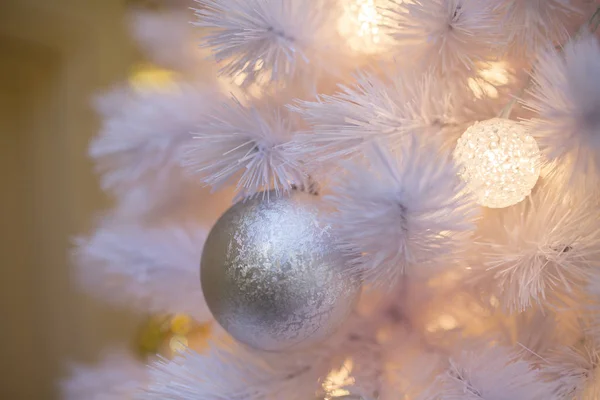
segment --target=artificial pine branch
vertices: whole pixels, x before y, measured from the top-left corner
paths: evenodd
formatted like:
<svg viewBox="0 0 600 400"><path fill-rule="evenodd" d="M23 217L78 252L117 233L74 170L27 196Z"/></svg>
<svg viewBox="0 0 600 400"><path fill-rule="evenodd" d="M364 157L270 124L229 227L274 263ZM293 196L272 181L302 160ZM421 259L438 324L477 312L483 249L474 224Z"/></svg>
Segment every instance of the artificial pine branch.
<svg viewBox="0 0 600 400"><path fill-rule="evenodd" d="M90 150L105 190L114 195L117 205L87 238L78 240L75 260L82 287L97 296L142 312L185 312L203 321L211 319L200 288L199 261L206 230L197 220L202 184L214 188L213 201L229 201L234 190L240 199L273 187L283 193L319 182L318 194L332 211L328 218L343 253L347 273L363 278L366 292L346 324L322 344L303 352L267 353L246 349L217 328L208 350L192 349L137 372L125 358L114 367L118 380L104 368L76 375L64 388L68 399L127 399L133 387L138 399L280 400L347 399L376 400L592 400L599 396L597 373L600 317L600 232L598 190L600 183L600 49L594 32L600 20L596 5L587 0L197 0L196 29L175 29L185 12L137 15L134 33L152 60L179 73L170 91L136 90L126 85L104 96L98 105L104 123ZM474 122L499 115L521 120L539 144L546 162L537 186L525 201L502 210L481 209L466 190L450 155L458 137ZM89 385L94 376L114 388ZM368 52L355 46L373 40ZM189 47L198 36L202 51ZM176 200L191 197L195 208ZM514 109L517 98L527 107ZM580 28L591 33L573 36ZM492 72L504 68L500 78Z"/></svg>

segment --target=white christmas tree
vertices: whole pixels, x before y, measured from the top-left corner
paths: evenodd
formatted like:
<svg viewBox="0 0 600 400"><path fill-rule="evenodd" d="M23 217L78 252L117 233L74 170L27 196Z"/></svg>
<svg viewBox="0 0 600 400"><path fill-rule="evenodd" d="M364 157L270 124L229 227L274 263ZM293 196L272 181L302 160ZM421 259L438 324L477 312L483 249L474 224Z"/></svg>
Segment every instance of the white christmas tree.
<svg viewBox="0 0 600 400"><path fill-rule="evenodd" d="M101 298L145 313L186 313L197 322L213 325L208 347L191 345L171 356L149 360L147 365L121 350L96 367L79 367L63 386L66 398L74 400L172 399L172 400L600 400L600 46L595 30L600 23L600 4L591 0L196 0L192 13L182 1L156 11L139 11L133 16L133 34L156 66L168 70L168 79L159 86L127 81L97 100L104 125L90 147L104 189L115 197L115 208L103 214L96 231L77 239L74 262L84 290ZM327 295L328 307L347 308L343 320L328 329L331 321L321 315L313 330L313 286L286 293L303 314L294 314L295 338L307 339L304 346L247 346L252 343L267 343L272 321L290 316L277 314L279 308L252 309L251 298L236 299L246 285L256 285L257 273L273 266L292 268L276 279L318 269L306 261L326 254L336 273L326 274L320 283L301 278ZM236 262L244 264L239 286L223 291L210 267L218 271L221 247L241 247ZM295 212L294 202L273 211L278 199L300 198L299 192L319 205L319 230L295 214L297 224L284 219ZM269 227L211 224L235 202L235 212L269 213ZM254 258L258 245L273 251L283 236L301 242L309 235L314 247L307 250L311 258L288 247L280 259ZM278 283L260 282L267 298ZM309 340L308 327L315 332L327 331L319 340ZM355 303L348 299L359 282L361 297Z"/></svg>

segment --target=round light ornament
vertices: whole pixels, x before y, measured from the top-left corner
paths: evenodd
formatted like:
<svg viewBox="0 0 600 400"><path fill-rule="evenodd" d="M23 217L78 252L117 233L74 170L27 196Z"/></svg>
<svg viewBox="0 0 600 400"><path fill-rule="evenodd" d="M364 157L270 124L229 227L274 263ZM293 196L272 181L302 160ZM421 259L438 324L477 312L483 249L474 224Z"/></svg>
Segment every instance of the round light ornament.
<svg viewBox="0 0 600 400"><path fill-rule="evenodd" d="M355 306L361 287L360 278L344 272L344 256L337 250L329 226L322 223L320 216L320 201L318 196L298 191L282 196L271 191L237 203L223 214L212 229L205 243L201 263L201 283L206 302L217 322L235 339L253 348L268 351L278 351L308 347L328 337L344 322Z"/></svg>
<svg viewBox="0 0 600 400"><path fill-rule="evenodd" d="M540 151L535 139L529 134L527 128L516 121L500 118L496 118L478 122L468 128L458 141L454 154L454 158L460 166L460 174L466 183L468 189L473 192L478 204L491 208L504 208L518 203L530 194L539 177L540 171Z"/></svg>

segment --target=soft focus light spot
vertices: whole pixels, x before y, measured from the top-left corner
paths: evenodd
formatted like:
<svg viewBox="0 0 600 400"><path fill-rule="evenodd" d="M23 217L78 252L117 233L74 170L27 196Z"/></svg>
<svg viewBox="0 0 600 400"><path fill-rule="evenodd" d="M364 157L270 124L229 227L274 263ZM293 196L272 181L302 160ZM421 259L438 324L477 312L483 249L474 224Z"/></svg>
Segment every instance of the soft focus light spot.
<svg viewBox="0 0 600 400"><path fill-rule="evenodd" d="M248 75L247 73L241 72L234 77L233 81L237 86L241 86L244 82Z"/></svg>
<svg viewBox="0 0 600 400"><path fill-rule="evenodd" d="M188 348L188 341L186 337L184 336L179 335L175 335L170 339L169 344L169 348L173 354L180 353L184 351Z"/></svg>
<svg viewBox="0 0 600 400"><path fill-rule="evenodd" d="M468 85L474 95L477 99L481 99L485 97L494 98L498 98L499 94L497 89L491 84L480 78L468 78Z"/></svg>
<svg viewBox="0 0 600 400"><path fill-rule="evenodd" d="M468 85L475 97L480 99L485 97L494 98L498 98L499 95L497 87L505 85L509 83L509 75L505 62L491 62L482 65L477 72L477 76L468 79Z"/></svg>
<svg viewBox="0 0 600 400"><path fill-rule="evenodd" d="M454 154L454 158L460 166L460 175L465 181L469 190L473 192L478 204L492 208L504 208L518 203L528 196L538 180L540 169L540 152L536 142L523 125L515 121L505 119L495 118L486 121L478 122L468 128L458 141Z"/></svg>
<svg viewBox="0 0 600 400"><path fill-rule="evenodd" d="M426 326L426 330L429 332L436 332L441 330L448 331L454 329L458 326L458 322L454 316L447 314L443 314L433 321Z"/></svg>
<svg viewBox="0 0 600 400"><path fill-rule="evenodd" d="M376 334L376 338L377 342L381 344L384 343L388 342L392 337L392 330L388 327L382 327L384 328L379 329Z"/></svg>
<svg viewBox="0 0 600 400"><path fill-rule="evenodd" d="M490 298L490 305L494 307L498 307L500 304L499 299L495 296L492 295Z"/></svg>
<svg viewBox="0 0 600 400"><path fill-rule="evenodd" d="M176 334L181 335L185 335L189 333L192 328L192 319L188 315L182 314L176 314L171 320L171 331Z"/></svg>
<svg viewBox="0 0 600 400"><path fill-rule="evenodd" d="M339 21L338 26L339 33L346 39L350 48L356 52L369 54L378 52L382 50L386 42L387 37L382 31L381 26L383 19L381 12L381 7L390 0L346 0L342 16Z"/></svg>
<svg viewBox="0 0 600 400"><path fill-rule="evenodd" d="M174 88L175 72L153 66L143 64L145 65L140 65L134 68L129 80L130 85L136 90L140 91L157 90L170 90Z"/></svg>
<svg viewBox="0 0 600 400"><path fill-rule="evenodd" d="M335 370L331 371L323 383L323 389L326 391L327 395L323 400L330 400L335 398L349 395L351 393L343 388L343 387L354 383L354 379L350 376L353 368L353 363L352 359L348 358L339 370Z"/></svg>
<svg viewBox="0 0 600 400"><path fill-rule="evenodd" d="M438 322L440 327L444 330L450 330L456 328L458 324L455 318L450 315L441 315Z"/></svg>
<svg viewBox="0 0 600 400"><path fill-rule="evenodd" d="M493 85L499 86L500 85L505 85L509 83L509 75L506 66L505 62L493 62L489 63L478 71L478 75L483 79Z"/></svg>
<svg viewBox="0 0 600 400"><path fill-rule="evenodd" d="M265 76L259 76L250 84L248 86L246 81L249 74L245 72L239 72L231 78L226 78L222 77L219 79L231 79L235 87L233 88L228 87L227 82L223 85L227 90L235 94L239 91L252 97L257 99L262 97L266 85L268 81ZM257 72L262 70L264 65L264 61L259 59L254 67L254 71ZM268 70L263 73L268 75Z"/></svg>

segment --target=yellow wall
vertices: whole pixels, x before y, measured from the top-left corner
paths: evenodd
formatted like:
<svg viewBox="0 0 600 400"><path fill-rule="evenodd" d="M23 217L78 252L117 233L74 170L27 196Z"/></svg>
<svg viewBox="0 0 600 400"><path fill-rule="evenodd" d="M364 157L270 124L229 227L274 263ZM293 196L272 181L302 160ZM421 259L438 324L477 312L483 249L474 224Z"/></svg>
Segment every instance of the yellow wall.
<svg viewBox="0 0 600 400"><path fill-rule="evenodd" d="M99 124L90 106L91 94L124 77L134 56L124 23L125 8L123 0L0 0L0 175L2 191L0 195L0 399L46 399L59 398L55 386L68 360L92 361L101 347L120 338L130 339L135 320L79 294L71 282L68 249L70 236L90 229L92 212L106 206L86 156L87 143Z"/></svg>

